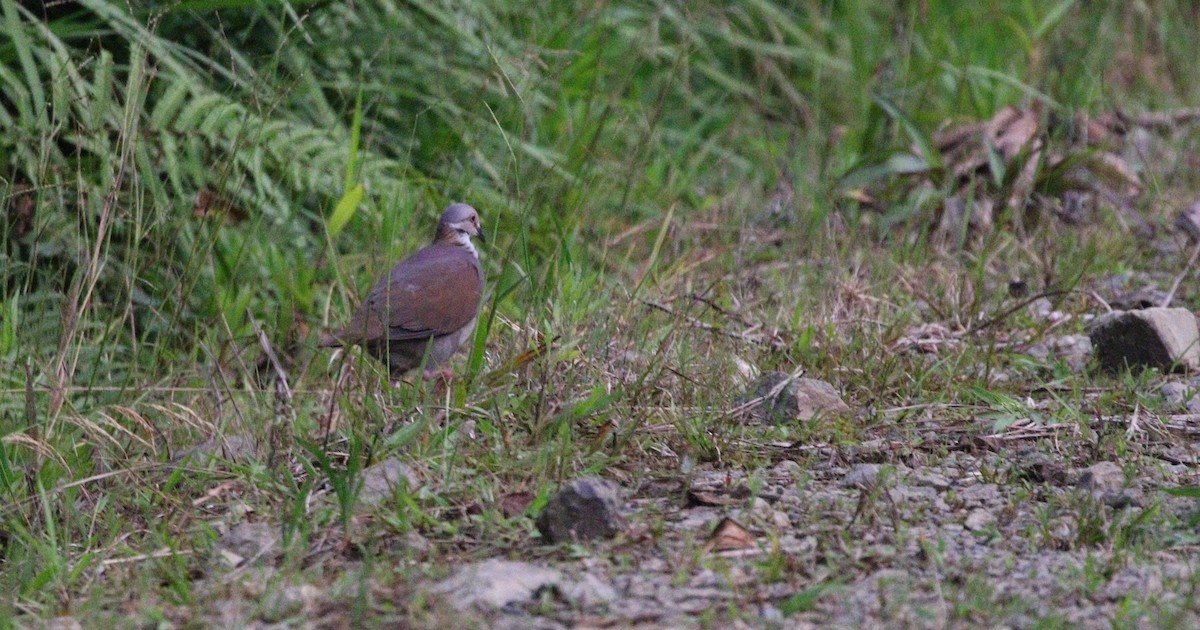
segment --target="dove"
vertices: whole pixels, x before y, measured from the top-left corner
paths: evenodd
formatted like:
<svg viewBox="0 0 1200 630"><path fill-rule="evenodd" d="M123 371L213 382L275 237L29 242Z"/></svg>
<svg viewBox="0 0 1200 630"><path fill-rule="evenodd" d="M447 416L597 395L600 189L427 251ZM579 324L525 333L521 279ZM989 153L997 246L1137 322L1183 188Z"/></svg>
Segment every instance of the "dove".
<svg viewBox="0 0 1200 630"><path fill-rule="evenodd" d="M477 211L468 204L455 203L445 209L438 223L433 242L396 264L387 275L379 280L345 326L319 335L318 347L340 347L359 344L372 356L386 365L392 378L397 379L423 364L425 379L450 379L453 371L442 367L473 333L484 288L484 275L471 236L487 242Z"/></svg>

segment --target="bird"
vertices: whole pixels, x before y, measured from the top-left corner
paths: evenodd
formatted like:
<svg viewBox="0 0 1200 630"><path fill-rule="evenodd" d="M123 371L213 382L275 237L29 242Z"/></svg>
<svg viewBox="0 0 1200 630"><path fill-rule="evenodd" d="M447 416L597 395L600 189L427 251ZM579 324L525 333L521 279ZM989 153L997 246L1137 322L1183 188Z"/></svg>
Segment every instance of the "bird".
<svg viewBox="0 0 1200 630"><path fill-rule="evenodd" d="M486 244L486 237L476 209L464 203L454 203L443 210L432 242L395 265L390 272L379 280L345 326L319 335L318 347L342 347L359 344L373 357L387 366L392 379L396 380L423 364L425 379L450 380L454 373L443 366L473 333L484 289L484 275L472 237Z"/></svg>

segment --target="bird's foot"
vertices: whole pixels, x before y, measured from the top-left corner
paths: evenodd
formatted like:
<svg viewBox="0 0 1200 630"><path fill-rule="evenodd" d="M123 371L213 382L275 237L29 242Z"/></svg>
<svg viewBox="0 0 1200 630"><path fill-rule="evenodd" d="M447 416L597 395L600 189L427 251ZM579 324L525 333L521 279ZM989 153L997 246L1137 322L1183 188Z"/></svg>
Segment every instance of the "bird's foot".
<svg viewBox="0 0 1200 630"><path fill-rule="evenodd" d="M443 369L431 370L428 369L424 371L424 378L427 380L436 380L440 383L444 384L454 379L453 378L453 371L448 368L441 368Z"/></svg>

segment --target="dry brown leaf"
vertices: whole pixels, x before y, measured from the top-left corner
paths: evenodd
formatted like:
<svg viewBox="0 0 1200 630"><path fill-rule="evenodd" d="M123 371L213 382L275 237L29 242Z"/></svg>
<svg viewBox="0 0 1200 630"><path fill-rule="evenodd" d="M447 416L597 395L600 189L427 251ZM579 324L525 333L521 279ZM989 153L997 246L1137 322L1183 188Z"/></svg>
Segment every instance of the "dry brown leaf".
<svg viewBox="0 0 1200 630"><path fill-rule="evenodd" d="M1032 194L1040 164L1042 148L1040 140L1035 143L1035 147L1024 164L1012 187L1008 202L1009 207L1015 211L1023 209Z"/></svg>
<svg viewBox="0 0 1200 630"><path fill-rule="evenodd" d="M1010 162L1015 158L1027 147L1032 145L1041 133L1041 120L1038 111L1034 109L1017 110L1011 106L1003 109L988 122L987 136L993 146L1001 155L1006 162Z"/></svg>
<svg viewBox="0 0 1200 630"><path fill-rule="evenodd" d="M1006 105L988 121L974 122L944 129L934 134L933 141L953 175L959 179L966 178L988 167L988 144L992 147L1006 164L1011 162L1026 151L1035 152L1040 149L1043 129L1040 111L1037 107L1021 109Z"/></svg>
<svg viewBox="0 0 1200 630"><path fill-rule="evenodd" d="M513 492L502 496L499 503L503 514L507 518L512 518L524 513L535 497L532 493L526 492Z"/></svg>
<svg viewBox="0 0 1200 630"><path fill-rule="evenodd" d="M986 126L986 122L974 122L946 127L933 134L933 142L936 149L945 156L963 149L970 139L977 138Z"/></svg>
<svg viewBox="0 0 1200 630"><path fill-rule="evenodd" d="M725 494L689 489L686 494L686 507L690 508L703 506L708 507L724 507L738 503L742 500L729 494Z"/></svg>
<svg viewBox="0 0 1200 630"><path fill-rule="evenodd" d="M234 224L239 224L248 219L248 214L227 197L204 187L198 191L194 204L193 217L202 219L213 218L228 219Z"/></svg>
<svg viewBox="0 0 1200 630"><path fill-rule="evenodd" d="M880 209L881 207L876 199L864 190L860 188L856 188L843 191L843 196L851 200L859 203L872 209Z"/></svg>
<svg viewBox="0 0 1200 630"><path fill-rule="evenodd" d="M1143 187L1140 177L1134 170L1122 157L1110 152L1102 152L1092 156L1087 161L1087 169L1102 183L1120 194L1130 198L1135 197L1142 191Z"/></svg>
<svg viewBox="0 0 1200 630"><path fill-rule="evenodd" d="M918 352L929 354L940 354L943 347L954 347L961 343L961 339L943 324L934 322L908 328L903 336L892 343L893 350L904 351L914 350Z"/></svg>
<svg viewBox="0 0 1200 630"><path fill-rule="evenodd" d="M714 528L703 549L707 553L725 551L751 549L757 546L753 536L747 529L735 520L729 517L724 517Z"/></svg>
<svg viewBox="0 0 1200 630"><path fill-rule="evenodd" d="M36 200L34 196L32 187L21 184L12 186L14 192L9 196L6 211L9 228L9 233L12 238L18 239L25 235L33 227L36 207Z"/></svg>
<svg viewBox="0 0 1200 630"><path fill-rule="evenodd" d="M561 338L557 335L547 341L542 333L537 332L535 346L512 357L496 368L484 375L482 381L491 386L499 384L502 379L526 366L538 358L545 355L555 342Z"/></svg>

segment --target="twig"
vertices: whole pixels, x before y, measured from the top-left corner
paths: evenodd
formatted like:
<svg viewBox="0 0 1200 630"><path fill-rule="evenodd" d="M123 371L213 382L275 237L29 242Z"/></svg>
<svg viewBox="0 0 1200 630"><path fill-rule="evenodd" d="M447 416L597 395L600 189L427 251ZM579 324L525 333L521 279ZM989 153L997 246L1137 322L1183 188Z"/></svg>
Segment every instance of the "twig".
<svg viewBox="0 0 1200 630"><path fill-rule="evenodd" d="M1133 126L1150 128L1158 130L1168 130L1177 126L1200 119L1200 108L1186 108L1160 112L1152 112L1133 115L1128 115L1117 111L1113 122L1126 128Z"/></svg>
<svg viewBox="0 0 1200 630"><path fill-rule="evenodd" d="M1162 307L1167 307L1172 300L1183 278L1190 273L1197 260L1200 255L1200 242L1197 242L1193 249L1189 259L1187 263L1181 271L1176 275L1170 288L1160 305Z"/></svg>
<svg viewBox="0 0 1200 630"><path fill-rule="evenodd" d="M106 567L115 565L133 563L160 558L186 556L190 556L195 553L190 550L186 550L178 551L167 548L163 548L156 551L145 554L139 554L131 557L107 559L102 561L101 564Z"/></svg>
<svg viewBox="0 0 1200 630"><path fill-rule="evenodd" d="M1125 433L1125 437L1127 440L1133 438L1141 429L1139 424L1140 404L1137 404L1132 414L1129 419L1127 428Z"/></svg>
<svg viewBox="0 0 1200 630"><path fill-rule="evenodd" d="M288 376L274 351L273 346L249 308L246 309L247 316L253 328L256 337L278 378L276 389L277 396L281 398L289 410L293 420L297 419L293 405L293 394L288 384Z"/></svg>
<svg viewBox="0 0 1200 630"><path fill-rule="evenodd" d="M743 332L729 331L722 327L709 324L689 315L678 313L671 307L656 301L644 300L638 300L645 305L659 310L670 315L677 315L686 321L690 326L751 343L772 346L776 345L764 336L754 335Z"/></svg>
<svg viewBox="0 0 1200 630"><path fill-rule="evenodd" d="M1043 298L1063 296L1069 294L1071 290L1052 290L1039 293L1020 302L999 314L976 326L969 327L965 334L975 333L1000 323L1019 310L1038 300Z"/></svg>
<svg viewBox="0 0 1200 630"><path fill-rule="evenodd" d="M743 325L749 327L753 327L756 325L739 313L732 312L720 306L710 299L702 295L695 293L691 293L688 297L693 300L706 305L719 313L726 318L734 320Z"/></svg>
<svg viewBox="0 0 1200 630"><path fill-rule="evenodd" d="M752 409L766 400L775 398L791 382L802 375L804 371L804 367L798 367L787 378L783 379L764 395L750 400L737 406L726 412L725 416L735 416L749 409Z"/></svg>

